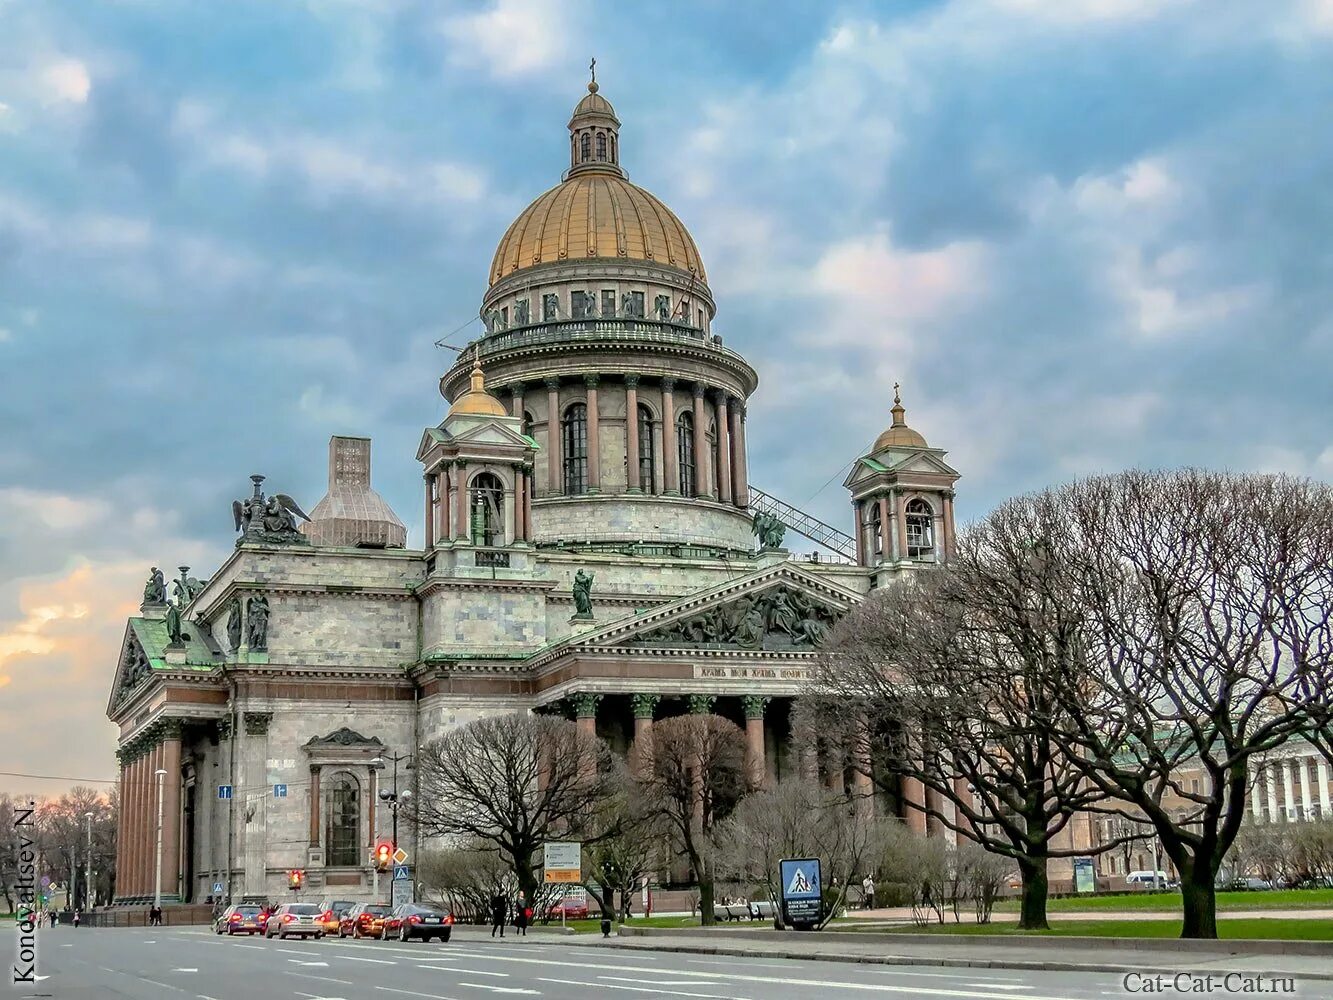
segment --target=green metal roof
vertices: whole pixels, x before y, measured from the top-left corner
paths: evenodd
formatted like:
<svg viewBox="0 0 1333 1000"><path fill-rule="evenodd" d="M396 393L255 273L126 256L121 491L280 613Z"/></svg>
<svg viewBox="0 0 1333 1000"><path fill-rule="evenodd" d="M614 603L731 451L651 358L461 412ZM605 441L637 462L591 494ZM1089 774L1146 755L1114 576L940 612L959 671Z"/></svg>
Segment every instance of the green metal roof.
<svg viewBox="0 0 1333 1000"><path fill-rule="evenodd" d="M182 634L185 641L185 662L181 664L168 664L164 656L170 639L165 619L136 618L129 618L129 625L153 669L166 670L192 669L210 670L223 660L223 652L210 635L194 622L182 622Z"/></svg>

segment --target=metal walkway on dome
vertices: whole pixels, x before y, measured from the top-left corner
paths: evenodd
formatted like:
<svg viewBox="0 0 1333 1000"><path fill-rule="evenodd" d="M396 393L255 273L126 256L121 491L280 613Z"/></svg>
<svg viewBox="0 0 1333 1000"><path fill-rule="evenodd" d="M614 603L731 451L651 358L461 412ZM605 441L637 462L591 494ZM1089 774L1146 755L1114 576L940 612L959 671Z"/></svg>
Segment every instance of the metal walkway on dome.
<svg viewBox="0 0 1333 1000"><path fill-rule="evenodd" d="M849 560L856 562L856 543L853 537L833 527L750 484L749 489L749 505L751 509L772 515L782 522L786 527Z"/></svg>

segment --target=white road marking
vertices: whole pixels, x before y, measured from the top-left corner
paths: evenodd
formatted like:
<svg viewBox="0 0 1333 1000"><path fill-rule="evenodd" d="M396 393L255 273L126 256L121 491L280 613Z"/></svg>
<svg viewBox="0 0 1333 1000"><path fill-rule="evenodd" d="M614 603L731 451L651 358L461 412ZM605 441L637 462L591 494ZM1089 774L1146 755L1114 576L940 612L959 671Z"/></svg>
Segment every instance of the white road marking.
<svg viewBox="0 0 1333 1000"><path fill-rule="evenodd" d="M185 973L197 973L199 970L196 968L175 968L170 971L176 972Z"/></svg>
<svg viewBox="0 0 1333 1000"><path fill-rule="evenodd" d="M344 960L363 962L369 963L394 965L398 964L396 961L355 956L339 956Z"/></svg>
<svg viewBox="0 0 1333 1000"><path fill-rule="evenodd" d="M296 964L307 967L328 967L328 963L323 961L306 961L294 959L288 959L288 963Z"/></svg>
<svg viewBox="0 0 1333 1000"><path fill-rule="evenodd" d="M629 977L600 975L596 978L600 980L608 980L614 982L620 982L635 983L658 986L686 985L695 986L712 984L706 982L702 983L697 980L653 979L642 979Z"/></svg>
<svg viewBox="0 0 1333 1000"><path fill-rule="evenodd" d="M463 969L456 967L446 967L448 971L469 975L478 975L507 978L510 974L509 973L467 969Z"/></svg>
<svg viewBox="0 0 1333 1000"><path fill-rule="evenodd" d="M332 982L344 985L355 985L352 981L348 981L329 977L320 976L287 970L281 970L285 974L304 978L308 978L321 981Z"/></svg>
<svg viewBox="0 0 1333 1000"><path fill-rule="evenodd" d="M964 986L979 987L1003 990L1015 991L1032 989L1033 987L1026 985L1001 985L993 983L983 983L974 982L970 983L963 983Z"/></svg>
<svg viewBox="0 0 1333 1000"><path fill-rule="evenodd" d="M233 946L238 947L260 950L269 950L262 945L245 944L237 942L232 942Z"/></svg>
<svg viewBox="0 0 1333 1000"><path fill-rule="evenodd" d="M309 950L301 950L279 947L271 949L275 951L290 954L300 954L304 955L309 954Z"/></svg>
<svg viewBox="0 0 1333 1000"><path fill-rule="evenodd" d="M455 985L473 988L477 988L499 993L508 994L531 995L540 995L540 991L526 988L506 987L494 986L487 984L460 982Z"/></svg>
<svg viewBox="0 0 1333 1000"><path fill-rule="evenodd" d="M711 994L693 993L672 989L656 989L651 987L619 985L612 984L538 977L538 981L570 985L576 985L592 987L598 989L624 990L637 992L666 994L680 997L703 998L703 1000L731 1000L726 994ZM699 985L711 985L705 983Z"/></svg>
<svg viewBox="0 0 1333 1000"><path fill-rule="evenodd" d="M453 1000L451 998L435 994L428 994L415 991L392 988L380 986L376 986L375 989L383 991L427 998L430 1000Z"/></svg>

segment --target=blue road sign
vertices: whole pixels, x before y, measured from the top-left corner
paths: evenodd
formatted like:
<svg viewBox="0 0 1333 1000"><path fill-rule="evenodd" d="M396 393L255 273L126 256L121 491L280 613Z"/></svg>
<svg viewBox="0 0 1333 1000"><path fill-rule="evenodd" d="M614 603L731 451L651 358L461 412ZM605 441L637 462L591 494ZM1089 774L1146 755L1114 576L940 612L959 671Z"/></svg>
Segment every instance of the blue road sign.
<svg viewBox="0 0 1333 1000"><path fill-rule="evenodd" d="M794 925L815 924L819 921L821 910L822 888L819 859L782 859L780 863L780 881L783 907L787 922Z"/></svg>
<svg viewBox="0 0 1333 1000"><path fill-rule="evenodd" d="M288 788L287 784L275 784L273 787L273 794L275 798L283 798L287 797Z"/></svg>
<svg viewBox="0 0 1333 1000"><path fill-rule="evenodd" d="M393 871L392 880L397 881L410 879L410 874L409 867L405 864L394 864Z"/></svg>
<svg viewBox="0 0 1333 1000"><path fill-rule="evenodd" d="M222 892L224 887L222 882L214 882L213 885L212 890L215 895Z"/></svg>
<svg viewBox="0 0 1333 1000"><path fill-rule="evenodd" d="M230 800L233 796L233 786L228 784L227 785L218 785L217 797L221 800Z"/></svg>

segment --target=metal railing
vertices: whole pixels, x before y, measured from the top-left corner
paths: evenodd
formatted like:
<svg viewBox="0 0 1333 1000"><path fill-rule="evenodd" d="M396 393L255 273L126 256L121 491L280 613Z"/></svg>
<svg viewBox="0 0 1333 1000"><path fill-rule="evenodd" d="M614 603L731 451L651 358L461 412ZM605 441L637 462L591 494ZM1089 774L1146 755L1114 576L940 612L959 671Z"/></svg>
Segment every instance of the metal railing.
<svg viewBox="0 0 1333 1000"><path fill-rule="evenodd" d="M852 562L856 562L856 543L853 537L775 497L750 484L750 509L773 515L788 528Z"/></svg>
<svg viewBox="0 0 1333 1000"><path fill-rule="evenodd" d="M630 341L684 344L721 348L721 337L708 335L701 329L674 322L628 317L624 318L586 318L541 322L485 335L475 342L483 357L512 348L571 342Z"/></svg>

